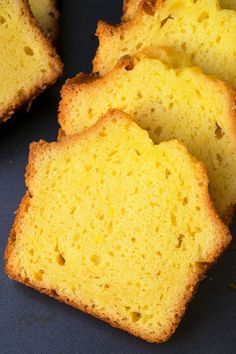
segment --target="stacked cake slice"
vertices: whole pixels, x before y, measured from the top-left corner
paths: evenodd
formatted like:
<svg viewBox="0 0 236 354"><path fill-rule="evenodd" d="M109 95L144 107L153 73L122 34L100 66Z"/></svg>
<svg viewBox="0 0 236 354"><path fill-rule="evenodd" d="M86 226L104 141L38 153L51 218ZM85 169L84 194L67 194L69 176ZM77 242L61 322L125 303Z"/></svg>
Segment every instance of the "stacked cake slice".
<svg viewBox="0 0 236 354"><path fill-rule="evenodd" d="M153 6L150 6L150 1L142 1L137 13L131 21L125 22L118 26L113 26L100 21L97 31L100 44L94 62L94 72L98 72L102 75L106 73L112 69L116 63L118 59L125 55L133 55L144 48L151 46L166 46L173 47L189 55L194 64L202 68L205 73L216 75L221 79L228 81L231 85L236 86L236 11L221 9L219 0L165 0L151 2Z"/></svg>
<svg viewBox="0 0 236 354"><path fill-rule="evenodd" d="M235 106L236 96L235 91L225 83L217 79L206 75L198 68L192 65L189 58L169 48L152 48L134 57L124 57L113 70L103 77L80 74L73 79L69 80L63 88L59 119L62 129L67 136L82 131L95 123L99 116L106 113L108 109L114 108L121 109L130 114L141 127L147 130L155 143L175 138L184 143L193 155L204 162L207 167L210 180L210 190L212 198L219 213L226 221L230 221L233 206L236 202L236 115Z"/></svg>

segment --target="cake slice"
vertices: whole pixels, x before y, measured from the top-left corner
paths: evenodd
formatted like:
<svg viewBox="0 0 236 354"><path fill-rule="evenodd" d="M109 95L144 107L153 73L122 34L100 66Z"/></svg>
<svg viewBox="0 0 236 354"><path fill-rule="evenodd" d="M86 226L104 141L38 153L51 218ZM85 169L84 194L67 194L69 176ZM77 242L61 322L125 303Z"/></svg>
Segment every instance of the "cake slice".
<svg viewBox="0 0 236 354"><path fill-rule="evenodd" d="M164 342L173 334L198 284L208 267L216 261L231 239L229 232L217 215L209 198L207 177L203 164L194 159L182 144L176 141L164 142L156 147L146 133L124 113L113 111L85 133L65 138L60 142L50 144L43 142L32 144L26 176L27 192L18 211L5 255L7 274L12 278L108 322L112 325L151 342Z"/></svg>
<svg viewBox="0 0 236 354"><path fill-rule="evenodd" d="M65 134L69 135L82 131L95 123L100 115L105 114L108 109L115 108L127 111L139 125L147 130L155 143L176 138L184 143L193 155L204 162L207 167L209 175L211 196L220 215L229 223L233 208L236 203L236 110L235 104L236 96L234 91L222 81L206 75L197 67L192 66L190 59L169 48L150 48L134 57L124 57L111 72L102 77L81 74L67 82L62 91L62 99L60 105L59 121Z"/></svg>
<svg viewBox="0 0 236 354"><path fill-rule="evenodd" d="M28 2L24 0L6 0L0 2L0 83L1 88L0 93L0 121L8 119L17 109L24 104L30 103L39 93L55 82L62 73L62 64L57 54L54 49L38 27L35 20L31 14Z"/></svg>
<svg viewBox="0 0 236 354"><path fill-rule="evenodd" d="M56 42L58 36L59 28L59 13L57 9L57 7L56 0L29 0L29 2L32 12L46 34L55 42Z"/></svg>
<svg viewBox="0 0 236 354"><path fill-rule="evenodd" d="M98 72L103 75L112 69L116 63L118 59L126 55L133 55L144 48L150 46L165 46L174 47L191 56L193 63L203 69L206 73L215 75L223 80L228 81L231 85L236 86L236 12L227 10L221 8L218 0L165 0L155 2L154 7L150 5L150 1L143 3L133 20L123 23L118 26L113 26L100 21L97 29L97 33L99 40L99 47L93 63L94 65L93 71Z"/></svg>
<svg viewBox="0 0 236 354"><path fill-rule="evenodd" d="M134 18L139 9L145 1L146 5L143 5L147 7L149 6L150 9L154 7L158 0L124 0L123 5L123 16L122 20L124 21L128 21ZM236 10L236 0L219 0L220 5L222 9L225 9Z"/></svg>

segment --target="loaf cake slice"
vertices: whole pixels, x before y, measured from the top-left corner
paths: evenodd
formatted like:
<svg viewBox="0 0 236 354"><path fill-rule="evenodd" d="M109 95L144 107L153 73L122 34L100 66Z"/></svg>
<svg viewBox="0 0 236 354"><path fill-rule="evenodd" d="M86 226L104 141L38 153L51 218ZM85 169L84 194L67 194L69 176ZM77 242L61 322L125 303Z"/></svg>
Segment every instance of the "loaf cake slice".
<svg viewBox="0 0 236 354"><path fill-rule="evenodd" d="M139 9L143 4L145 1L146 5L145 4L146 8L148 7L152 10L153 10L158 0L124 0L123 5L123 16L122 20L124 21L128 21L134 18ZM219 0L220 5L222 9L227 9L236 10L236 0Z"/></svg>
<svg viewBox="0 0 236 354"><path fill-rule="evenodd" d="M54 42L57 40L59 29L59 13L57 9L57 7L56 0L29 0L29 3L32 11L36 19L39 23L41 27L44 31Z"/></svg>
<svg viewBox="0 0 236 354"><path fill-rule="evenodd" d="M0 81L1 85L0 96L0 121L8 118L14 113L16 109L24 104L32 101L38 94L56 81L62 72L62 65L58 56L48 40L40 30L37 25L36 21L32 15L27 1L23 0L6 0L0 2Z"/></svg>
<svg viewBox="0 0 236 354"><path fill-rule="evenodd" d="M62 91L62 99L60 105L59 121L65 134L69 135L82 131L96 122L99 116L106 113L108 109L117 108L125 111L130 114L139 125L147 130L155 143L176 138L184 143L192 154L204 162L208 169L211 196L220 215L229 223L232 210L236 202L236 115L235 106L236 96L235 92L223 82L206 75L198 67L193 67L189 58L171 49L162 47L145 49L148 55L141 53L132 58L124 57L111 72L102 77L81 74L67 82Z"/></svg>
<svg viewBox="0 0 236 354"><path fill-rule="evenodd" d="M224 80L228 81L231 85L236 86L236 12L220 9L219 0L167 0L165 1L161 0L156 2L153 8L147 5L151 2L142 2L143 6L139 10L133 20L125 22L118 26L113 26L100 21L97 29L97 33L99 40L99 47L93 63L94 65L93 71L98 72L103 75L112 69L116 63L118 59L126 55L133 55L144 48L150 46L170 46L190 55L195 65L201 67L206 73L215 75Z"/></svg>
<svg viewBox="0 0 236 354"><path fill-rule="evenodd" d="M147 133L123 113L112 111L84 134L66 138L60 142L48 144L44 142L32 144L26 178L27 192L18 211L5 255L7 274L12 278L108 322L113 325L151 342L165 342L175 330L198 284L208 267L215 261L230 241L231 237L227 229L217 215L209 198L207 177L203 165L193 158L182 144L176 141L165 142L155 146Z"/></svg>

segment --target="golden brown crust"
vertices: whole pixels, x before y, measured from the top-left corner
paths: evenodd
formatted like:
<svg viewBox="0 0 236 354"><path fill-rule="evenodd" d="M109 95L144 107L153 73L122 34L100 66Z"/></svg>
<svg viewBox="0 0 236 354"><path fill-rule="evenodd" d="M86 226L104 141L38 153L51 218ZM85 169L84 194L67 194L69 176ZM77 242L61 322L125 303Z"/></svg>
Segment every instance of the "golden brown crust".
<svg viewBox="0 0 236 354"><path fill-rule="evenodd" d="M209 197L208 188L208 180L205 168L202 163L197 162L199 175L201 175L201 185L203 189L203 194L205 201L205 207L208 213L210 219L214 221L217 232L221 232L222 236L221 243L217 247L213 254L209 256L209 263L199 263L198 271L189 280L189 285L186 289L181 301L176 308L175 318L171 325L163 331L162 335L158 335L149 333L144 333L143 331L123 323L118 314L115 316L95 308L95 306L86 305L79 300L75 302L67 297L57 293L56 289L43 288L34 282L23 276L12 268L10 264L10 259L14 259L14 254L16 238L20 227L21 221L30 203L31 194L29 190L26 193L18 210L10 235L5 255L5 270L9 277L60 301L68 304L82 311L101 319L115 327L119 328L128 332L133 335L141 338L149 342L153 342L160 343L168 340L175 331L186 310L187 306L195 292L198 286L199 282L203 277L207 269L216 261L219 256L225 249L231 240L231 236L227 228L221 221L215 211L212 203ZM29 161L26 174L26 183L29 189L30 180L36 172L35 161L42 153L46 149L53 147L62 147L66 144L76 142L81 139L85 139L113 117L112 119L131 119L128 115L116 110L113 110L103 117L92 127L85 132L71 137L67 137L60 142L48 144L42 141L31 145L30 152ZM195 164L197 159L192 158ZM183 148L187 151L185 147L179 143Z"/></svg>
<svg viewBox="0 0 236 354"><path fill-rule="evenodd" d="M67 86L67 85L70 86L70 85L76 87L77 85L88 84L89 84L95 81L100 78L100 76L96 74L90 74L92 75L87 74L80 72L82 73L79 73L74 77L66 80L66 81L61 90L61 94L63 92L63 88Z"/></svg>
<svg viewBox="0 0 236 354"><path fill-rule="evenodd" d="M82 73L79 73L73 78L66 80L65 84L62 87L61 92L61 96L62 98L59 104L58 113L58 121L61 126L65 123L66 119L67 105L71 99L76 93L78 88L84 85L85 86L91 84L96 81L100 78L98 75L90 75ZM60 140L62 129L60 131L59 129L58 139ZM63 135L65 135L65 132L63 132Z"/></svg>
<svg viewBox="0 0 236 354"><path fill-rule="evenodd" d="M28 22L32 28L32 33L40 40L41 44L45 49L52 61L53 65L51 72L48 74L47 78L36 86L29 88L23 97L18 95L18 99L14 98L11 103L9 101L8 107L0 112L0 122L3 121L3 122L10 118L15 112L23 106L32 102L38 95L56 82L60 76L62 76L63 65L56 51L49 41L40 29L37 22L33 16L31 11L27 0L20 0L22 4L22 17L25 17Z"/></svg>
<svg viewBox="0 0 236 354"><path fill-rule="evenodd" d="M60 128L59 127L57 138L58 141L64 139L66 136L65 132Z"/></svg>

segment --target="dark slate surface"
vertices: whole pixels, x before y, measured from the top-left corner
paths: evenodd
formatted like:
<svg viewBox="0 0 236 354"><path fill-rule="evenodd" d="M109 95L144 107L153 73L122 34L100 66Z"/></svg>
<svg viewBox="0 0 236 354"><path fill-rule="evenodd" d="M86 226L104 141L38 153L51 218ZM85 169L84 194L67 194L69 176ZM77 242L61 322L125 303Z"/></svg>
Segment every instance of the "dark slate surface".
<svg viewBox="0 0 236 354"><path fill-rule="evenodd" d="M79 71L89 72L91 68L91 63L97 43L93 37L98 19L102 18L114 22L118 22L121 12L121 0L91 0L81 1L61 1L61 53L65 66L65 75L61 82L44 94L34 102L32 109L29 113L22 111L4 125L0 126L0 336L0 354L17 353L31 354L38 353L62 354L71 353L92 354L109 353L130 354L149 353L164 354L187 353L196 354L230 354L236 352L236 291L228 287L229 283L236 282L236 251L231 248L224 255L218 263L209 273L208 278L203 281L197 294L191 304L183 321L173 338L167 343L162 345L148 344L127 334L115 329L104 323L10 280L5 276L3 257L9 231L13 221L14 213L25 191L24 174L28 156L28 147L30 142L41 139L52 140L56 138L58 126L56 118L60 87L66 77L71 77ZM232 234L236 233L236 222L232 227Z"/></svg>

